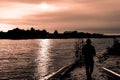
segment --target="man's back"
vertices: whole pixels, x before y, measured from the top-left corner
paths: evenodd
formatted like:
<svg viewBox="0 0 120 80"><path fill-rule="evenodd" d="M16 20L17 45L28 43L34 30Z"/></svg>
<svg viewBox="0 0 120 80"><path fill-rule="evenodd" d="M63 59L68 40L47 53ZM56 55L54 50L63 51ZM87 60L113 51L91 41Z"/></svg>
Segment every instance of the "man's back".
<svg viewBox="0 0 120 80"><path fill-rule="evenodd" d="M84 60L86 68L86 72L87 78L88 80L92 80L92 77L91 77L94 67L94 61L93 56L97 55L96 54L94 46L91 45L91 40L89 39L86 40L86 44L82 49L82 53L84 56Z"/></svg>
<svg viewBox="0 0 120 80"><path fill-rule="evenodd" d="M83 47L82 52L85 58L94 58L92 57L96 54L95 51L94 45L93 47L91 44L87 44Z"/></svg>

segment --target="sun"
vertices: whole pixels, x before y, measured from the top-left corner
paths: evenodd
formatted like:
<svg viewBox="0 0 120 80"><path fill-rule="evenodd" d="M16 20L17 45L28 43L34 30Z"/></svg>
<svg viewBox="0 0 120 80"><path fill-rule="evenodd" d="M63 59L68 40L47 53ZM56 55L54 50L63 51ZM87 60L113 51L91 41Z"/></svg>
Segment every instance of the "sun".
<svg viewBox="0 0 120 80"><path fill-rule="evenodd" d="M45 12L50 11L56 11L58 8L56 6L45 3L41 3L41 5L40 3L38 7L41 11Z"/></svg>
<svg viewBox="0 0 120 80"><path fill-rule="evenodd" d="M44 9L49 9L50 7L48 4L44 3L43 2L40 6L41 9L46 10Z"/></svg>

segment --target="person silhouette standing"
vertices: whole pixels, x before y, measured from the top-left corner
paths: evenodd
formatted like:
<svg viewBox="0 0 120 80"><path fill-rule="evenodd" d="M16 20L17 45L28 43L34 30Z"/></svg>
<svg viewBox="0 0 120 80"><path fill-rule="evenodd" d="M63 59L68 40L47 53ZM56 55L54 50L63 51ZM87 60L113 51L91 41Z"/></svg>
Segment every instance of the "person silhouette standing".
<svg viewBox="0 0 120 80"><path fill-rule="evenodd" d="M87 80L92 80L92 77L91 77L94 67L94 59L93 58L96 54L96 52L94 46L90 44L92 43L90 39L88 39L87 38L86 43L83 47L82 49L82 53L84 56L84 61L86 70Z"/></svg>

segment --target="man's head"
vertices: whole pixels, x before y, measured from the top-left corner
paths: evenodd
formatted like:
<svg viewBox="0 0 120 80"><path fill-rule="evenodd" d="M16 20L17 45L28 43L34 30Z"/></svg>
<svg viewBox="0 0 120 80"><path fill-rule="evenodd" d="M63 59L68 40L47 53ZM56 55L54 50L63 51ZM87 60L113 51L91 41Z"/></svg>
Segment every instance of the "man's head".
<svg viewBox="0 0 120 80"><path fill-rule="evenodd" d="M88 44L92 43L90 39L87 39L86 42Z"/></svg>

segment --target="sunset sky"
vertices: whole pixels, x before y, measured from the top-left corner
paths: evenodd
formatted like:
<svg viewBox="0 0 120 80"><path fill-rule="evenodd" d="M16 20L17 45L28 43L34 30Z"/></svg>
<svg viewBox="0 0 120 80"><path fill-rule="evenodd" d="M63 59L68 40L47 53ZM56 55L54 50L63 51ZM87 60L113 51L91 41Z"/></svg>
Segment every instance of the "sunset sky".
<svg viewBox="0 0 120 80"><path fill-rule="evenodd" d="M0 31L5 31L18 27L22 29L28 29L32 27L33 27L40 30L45 29L50 32L53 32L54 30L58 30L59 32L75 30L87 32L91 32L108 33L120 33L120 0L0 0Z"/></svg>

